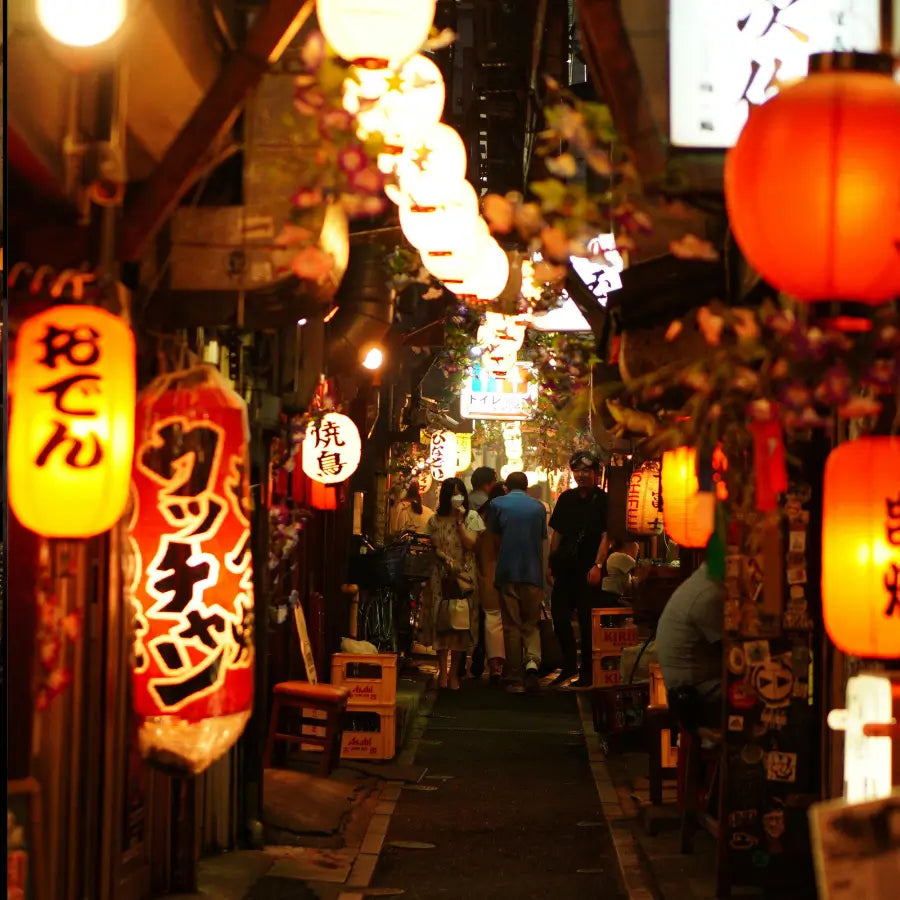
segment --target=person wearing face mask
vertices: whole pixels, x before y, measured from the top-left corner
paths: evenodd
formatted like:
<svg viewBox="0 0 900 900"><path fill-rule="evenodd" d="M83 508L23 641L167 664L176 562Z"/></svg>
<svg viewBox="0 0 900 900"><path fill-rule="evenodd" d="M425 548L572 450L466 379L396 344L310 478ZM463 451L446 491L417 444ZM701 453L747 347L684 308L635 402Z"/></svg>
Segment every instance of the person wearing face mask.
<svg viewBox="0 0 900 900"><path fill-rule="evenodd" d="M476 641L478 624L478 605L475 550L478 534L486 528L478 512L469 509L468 495L464 484L459 478L448 478L441 484L437 510L428 523L428 530L435 549L436 563L431 576L430 585L435 632L433 645L437 652L439 675L439 686L459 689L459 663L463 653L470 652ZM448 576L459 586L471 586L467 597L469 609L469 629L441 629L441 608L444 603L443 590L448 583Z"/></svg>

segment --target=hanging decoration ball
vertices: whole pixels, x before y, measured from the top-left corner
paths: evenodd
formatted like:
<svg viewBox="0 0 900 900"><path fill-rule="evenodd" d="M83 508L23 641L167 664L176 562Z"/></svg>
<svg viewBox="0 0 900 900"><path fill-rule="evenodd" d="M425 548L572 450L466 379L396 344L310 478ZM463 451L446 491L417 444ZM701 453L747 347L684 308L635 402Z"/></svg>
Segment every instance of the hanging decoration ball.
<svg viewBox="0 0 900 900"><path fill-rule="evenodd" d="M305 474L314 481L324 484L337 484L347 480L358 468L361 457L361 439L357 426L348 416L337 413L327 413L319 419L311 421L307 427L302 449L302 467Z"/></svg>
<svg viewBox="0 0 900 900"><path fill-rule="evenodd" d="M634 535L645 536L660 534L664 528L660 508L660 462L655 460L646 462L631 473L626 498L626 530Z"/></svg>
<svg viewBox="0 0 900 900"><path fill-rule="evenodd" d="M11 510L25 527L48 538L86 538L109 530L123 514L127 505L133 452L135 391L135 341L126 322L101 308L82 305L52 307L27 319L18 330L13 363L9 371L10 414L8 440L8 487Z"/></svg>
<svg viewBox="0 0 900 900"><path fill-rule="evenodd" d="M358 65L375 69L400 64L417 52L427 39L435 13L435 0L316 0L316 11L318 23L326 40L342 58Z"/></svg>
<svg viewBox="0 0 900 900"><path fill-rule="evenodd" d="M811 57L811 74L804 81L784 89L760 107L754 107L734 148L727 154L724 175L728 216L738 244L752 266L776 288L804 301L854 301L876 305L900 296L900 118L900 86L892 79L890 64L882 65L882 57L869 54L824 54ZM838 71L827 66L850 59L871 71Z"/></svg>
<svg viewBox="0 0 900 900"><path fill-rule="evenodd" d="M438 206L419 206L406 199L398 206L400 225L405 237L412 246L423 252L427 251L452 249L453 242L463 235L472 233L477 227L479 216L478 199L474 189L468 181L460 180L454 186L451 195Z"/></svg>
<svg viewBox="0 0 900 900"><path fill-rule="evenodd" d="M884 659L900 657L900 437L864 437L841 444L833 450L827 459L824 471L821 586L825 628L833 643L846 654Z"/></svg>
<svg viewBox="0 0 900 900"><path fill-rule="evenodd" d="M470 232L459 235L454 235L453 246L445 250L421 251L422 266L435 277L442 280L446 278L463 278L472 273L478 265L482 255L488 248L488 244L491 239L489 228L485 220L479 216L474 227Z"/></svg>
<svg viewBox="0 0 900 900"><path fill-rule="evenodd" d="M354 67L352 73L344 82L343 108L357 117L360 137L380 132L386 141L395 143L405 135L420 131L439 122L443 114L445 99L445 87L441 71L433 61L424 55L417 54L396 70L390 69L369 70Z"/></svg>
<svg viewBox="0 0 900 900"><path fill-rule="evenodd" d="M388 185L385 192L391 201L399 205L404 195L418 206L437 206L452 195L456 185L466 177L467 157L464 143L456 130L442 122L429 128L416 132L405 146L403 153L393 158L394 166L392 170L398 180L398 186Z"/></svg>
<svg viewBox="0 0 900 900"><path fill-rule="evenodd" d="M428 470L435 481L441 482L455 475L457 470L457 442L455 433L445 429L440 429L432 433L430 440L429 456L427 462Z"/></svg>
<svg viewBox="0 0 900 900"><path fill-rule="evenodd" d="M64 0L36 0L36 12L41 25L53 39L69 47L94 47L108 40L119 31L125 20L128 0Z"/></svg>
<svg viewBox="0 0 900 900"><path fill-rule="evenodd" d="M125 588L134 616L132 687L133 706L138 719L138 743L142 756L171 774L199 774L237 742L251 714L254 694L253 577L250 534L249 429L246 405L214 366L201 365L156 378L138 397L131 507L123 562Z"/></svg>
<svg viewBox="0 0 900 900"><path fill-rule="evenodd" d="M687 446L663 453L661 472L661 484L663 521L666 534L681 547L700 548L705 547L714 529L716 496L714 492L703 492L699 490L696 466L696 450Z"/></svg>
<svg viewBox="0 0 900 900"><path fill-rule="evenodd" d="M482 301L490 301L499 296L507 285L510 273L509 256L492 237L487 243L478 265L472 273L463 278L445 279L444 284L447 289L460 296L470 297Z"/></svg>

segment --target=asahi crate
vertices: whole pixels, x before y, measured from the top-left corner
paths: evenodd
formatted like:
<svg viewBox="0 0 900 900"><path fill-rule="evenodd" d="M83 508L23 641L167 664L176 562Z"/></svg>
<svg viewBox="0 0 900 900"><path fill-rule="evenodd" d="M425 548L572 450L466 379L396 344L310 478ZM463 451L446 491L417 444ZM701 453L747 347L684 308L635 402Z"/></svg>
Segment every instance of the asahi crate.
<svg viewBox="0 0 900 900"><path fill-rule="evenodd" d="M592 610L592 651L601 651L605 653L612 653L621 652L622 648L638 643L638 634L633 618L633 612L631 608L624 607L596 608Z"/></svg>
<svg viewBox="0 0 900 900"><path fill-rule="evenodd" d="M398 655L394 654L362 654L336 653L332 655L331 672L331 684L347 687L350 691L348 708L394 706L396 701Z"/></svg>
<svg viewBox="0 0 900 900"><path fill-rule="evenodd" d="M595 649L593 653L592 664L592 682L594 687L606 687L621 684L620 671L621 652L599 651Z"/></svg>
<svg viewBox="0 0 900 900"><path fill-rule="evenodd" d="M341 748L341 759L391 760L394 756L396 749L396 708L393 704L386 706L370 706L348 709L345 714Z"/></svg>

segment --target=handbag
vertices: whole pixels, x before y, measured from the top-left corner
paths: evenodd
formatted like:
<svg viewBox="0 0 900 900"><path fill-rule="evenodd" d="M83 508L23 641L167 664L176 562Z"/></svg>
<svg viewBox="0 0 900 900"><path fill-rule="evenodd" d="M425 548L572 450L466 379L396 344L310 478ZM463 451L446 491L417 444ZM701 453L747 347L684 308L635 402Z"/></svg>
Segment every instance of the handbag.
<svg viewBox="0 0 900 900"><path fill-rule="evenodd" d="M470 612L468 600L461 598L448 600L449 608L449 622L451 630L460 631L468 631L470 628Z"/></svg>

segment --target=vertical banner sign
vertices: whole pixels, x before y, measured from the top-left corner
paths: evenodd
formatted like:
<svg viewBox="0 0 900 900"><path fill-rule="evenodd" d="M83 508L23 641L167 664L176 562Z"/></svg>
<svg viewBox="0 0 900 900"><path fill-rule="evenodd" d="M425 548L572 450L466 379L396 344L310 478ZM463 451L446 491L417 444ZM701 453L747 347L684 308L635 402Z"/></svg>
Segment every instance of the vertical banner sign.
<svg viewBox="0 0 900 900"><path fill-rule="evenodd" d="M134 710L140 718L139 743L142 755L167 769L181 773L200 773L235 743L251 714L254 688L253 593L250 524L248 429L246 406L215 368L203 365L157 378L140 396L137 411L135 454L125 579L135 615L132 684Z"/></svg>
<svg viewBox="0 0 900 900"><path fill-rule="evenodd" d="M8 444L10 506L18 519L29 529L44 536L58 538L86 538L107 530L119 519L126 507L131 469L135 391L134 338L127 323L103 309L80 305L54 307L27 319L19 329L9 386L12 398Z"/></svg>

